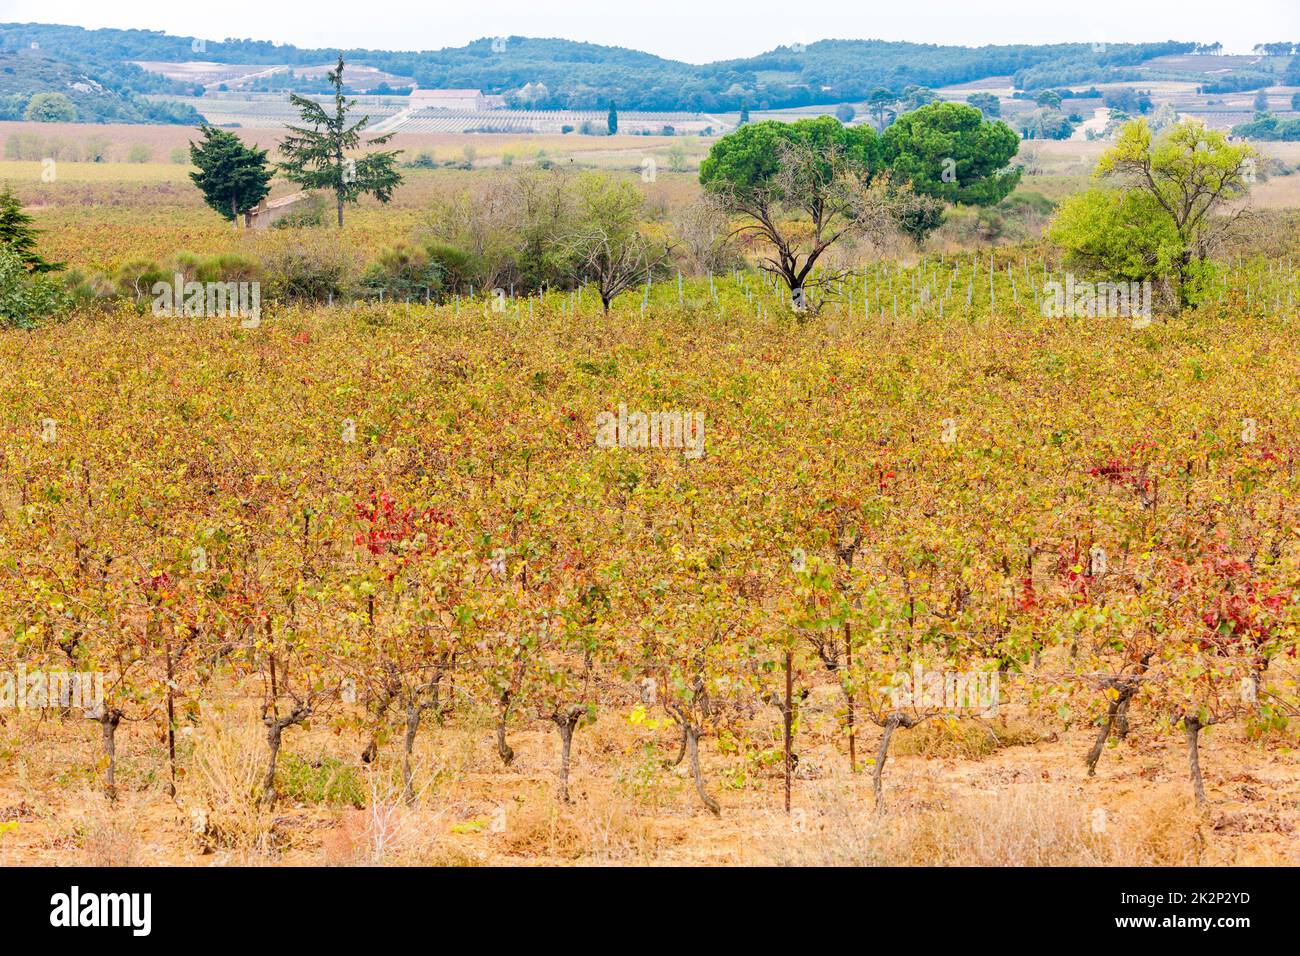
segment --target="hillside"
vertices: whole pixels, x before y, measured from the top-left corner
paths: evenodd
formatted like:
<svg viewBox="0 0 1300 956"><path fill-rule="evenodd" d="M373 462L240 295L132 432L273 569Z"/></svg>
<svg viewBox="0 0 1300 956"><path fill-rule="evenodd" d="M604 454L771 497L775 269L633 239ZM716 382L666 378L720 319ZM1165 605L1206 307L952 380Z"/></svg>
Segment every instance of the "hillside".
<svg viewBox="0 0 1300 956"><path fill-rule="evenodd" d="M59 58L29 48L14 51L0 50L0 119L20 120L33 94L45 92L61 93L74 104L77 120L88 122L146 123L196 123L201 118L193 109L166 102L150 102L130 89L118 76L93 69L83 69Z"/></svg>
<svg viewBox="0 0 1300 956"><path fill-rule="evenodd" d="M567 40L512 37L483 38L460 47L429 51L344 50L348 62L428 88L474 88L505 96L510 106L540 109L601 109L612 99L623 109L709 111L783 108L861 100L877 87L900 91L911 85L933 87L1013 74L1034 78L1034 72L1065 64L1086 80L1114 69L1193 50L1193 43L1116 44L1097 52L1087 43L964 47L871 40L827 40L783 47L749 58L694 65L630 49ZM96 30L45 24L0 24L0 51L24 49L34 42L71 62L112 63L120 67L122 88L138 92L197 94L207 76L194 83L180 63L238 64L237 76L255 73L258 66L269 68L249 90L285 89L287 79L296 91L317 92L323 80L315 68L332 60L337 50L302 48L249 39L207 40L139 30Z"/></svg>

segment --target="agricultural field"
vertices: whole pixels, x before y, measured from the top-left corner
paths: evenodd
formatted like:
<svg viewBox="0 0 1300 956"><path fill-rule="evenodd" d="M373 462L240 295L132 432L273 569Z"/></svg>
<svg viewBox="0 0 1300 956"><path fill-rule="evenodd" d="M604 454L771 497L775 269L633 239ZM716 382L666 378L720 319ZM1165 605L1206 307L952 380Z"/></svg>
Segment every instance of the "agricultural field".
<svg viewBox="0 0 1300 956"><path fill-rule="evenodd" d="M1201 306L1144 320L1046 316L1042 301L1066 270L1042 239L972 245L941 231L927 248L864 250L819 314L797 313L748 258L717 275L663 275L618 297L607 315L591 288L501 297L469 293L438 302L263 303L259 321L161 314L120 302L0 336L0 615L9 636L1 666L111 672L112 721L76 710L4 711L0 726L0 864L718 864L1297 865L1297 629L1300 534L1295 328L1300 271L1289 176L1256 187L1271 219L1221 252L1216 284ZM341 234L331 229L234 231L202 203L182 162L61 162L51 183L34 160L0 163L40 230L40 251L86 273L187 253L265 257L289 247L340 248L357 263L421 233L436 202L491 186L502 169L412 169L389 205L363 200ZM665 228L699 195L695 169L642 180L637 144L603 138L596 158L567 138L474 137L476 161L511 152L615 170L645 194L652 227ZM1018 190L1062 198L1082 188L1103 144L1034 143L1035 168ZM994 693L953 709L897 696L916 670L964 675ZM463 156L462 139L429 137L422 148ZM159 152L193 132L165 129ZM656 423L640 442L636 415Z"/></svg>

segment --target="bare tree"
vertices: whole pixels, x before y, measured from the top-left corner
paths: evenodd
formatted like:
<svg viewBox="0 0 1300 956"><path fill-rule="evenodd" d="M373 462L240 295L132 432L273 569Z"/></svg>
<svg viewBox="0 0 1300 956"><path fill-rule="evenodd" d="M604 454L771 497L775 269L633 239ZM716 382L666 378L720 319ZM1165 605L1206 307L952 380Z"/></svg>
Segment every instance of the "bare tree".
<svg viewBox="0 0 1300 956"><path fill-rule="evenodd" d="M577 278L590 282L596 287L606 315L614 297L651 277L654 270L669 257L671 246L653 241L641 231L640 225L645 199L633 185L594 173L583 176L579 183L579 214L577 227L565 244L570 253Z"/></svg>
<svg viewBox="0 0 1300 956"><path fill-rule="evenodd" d="M687 206L678 216L674 225L674 230L683 247L691 268L698 273L710 272L717 273L724 272L734 264L738 257L733 240L731 224L727 211L717 197L707 195L702 199Z"/></svg>

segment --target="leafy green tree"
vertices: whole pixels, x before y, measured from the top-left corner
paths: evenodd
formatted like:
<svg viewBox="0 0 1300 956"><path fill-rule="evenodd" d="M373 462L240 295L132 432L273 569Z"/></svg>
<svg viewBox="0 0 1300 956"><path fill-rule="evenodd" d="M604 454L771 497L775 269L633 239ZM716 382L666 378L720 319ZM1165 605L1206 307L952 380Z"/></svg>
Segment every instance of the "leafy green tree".
<svg viewBox="0 0 1300 956"><path fill-rule="evenodd" d="M1293 94L1291 100L1291 110L1295 112L1300 112L1300 92Z"/></svg>
<svg viewBox="0 0 1300 956"><path fill-rule="evenodd" d="M738 126L743 126L750 122L750 116L749 109L747 104L742 104L740 111Z"/></svg>
<svg viewBox="0 0 1300 956"><path fill-rule="evenodd" d="M1107 91L1103 96L1103 105L1113 110L1118 110L1130 115L1145 114L1151 111L1153 104L1149 93L1128 87L1121 87Z"/></svg>
<svg viewBox="0 0 1300 956"><path fill-rule="evenodd" d="M917 194L952 203L981 206L995 205L1012 192L1020 180L1021 168L1009 169L1008 164L1019 148L1019 136L1003 122L986 120L977 108L966 104L946 102L931 104L902 116L883 134L884 156L895 184L909 183ZM942 216L935 216L932 209L922 209L910 224L909 233L918 239L940 224Z"/></svg>
<svg viewBox="0 0 1300 956"><path fill-rule="evenodd" d="M842 123L847 124L851 122L856 116L856 111L850 104L840 104L835 111L836 116Z"/></svg>
<svg viewBox="0 0 1300 956"><path fill-rule="evenodd" d="M987 93L975 93L967 97L967 102L980 111L986 117L997 118L1001 113L1000 99L995 95Z"/></svg>
<svg viewBox="0 0 1300 956"><path fill-rule="evenodd" d="M1144 119L1131 121L1123 130L1116 145L1102 155L1094 174L1103 187L1074 198L1063 205L1048 233L1072 255L1135 278L1140 260L1145 277L1160 274L1174 283L1178 305L1191 304L1195 295L1194 281L1217 246L1246 212L1221 216L1224 205L1248 193L1258 156L1251 146L1228 142L1224 133L1193 121L1183 121L1155 137Z"/></svg>
<svg viewBox="0 0 1300 956"><path fill-rule="evenodd" d="M607 121L607 127L609 135L615 135L618 131L618 116L614 102L611 100L609 106Z"/></svg>
<svg viewBox="0 0 1300 956"><path fill-rule="evenodd" d="M870 114L875 122L877 131L883 131L888 121L892 119L896 112L892 108L897 101L897 97L890 90L882 88L876 88L869 95L867 99Z"/></svg>
<svg viewBox="0 0 1300 956"><path fill-rule="evenodd" d="M252 210L268 195L273 172L267 161L267 151L246 145L234 134L205 124L200 129L202 140L197 144L191 141L189 147L190 160L197 170L188 175L202 193L207 204L226 219L237 223L238 216Z"/></svg>
<svg viewBox="0 0 1300 956"><path fill-rule="evenodd" d="M290 94L291 103L299 110L304 126L290 126L279 150L287 158L279 166L288 179L308 189L325 189L333 192L336 198L338 227L343 228L344 203L355 203L363 194L371 195L386 204L402 178L396 167L398 151L376 151L357 158L347 157L346 152L362 144L362 133L369 123L369 115L350 125L348 117L356 102L343 97L344 59L340 53L336 69L327 73L327 80L334 89L334 110L330 113L318 102L296 94ZM384 145L391 139L391 133L366 140L366 145Z"/></svg>
<svg viewBox="0 0 1300 956"><path fill-rule="evenodd" d="M881 202L868 200L869 190L882 162L881 138L868 126L846 127L833 117L824 116L788 123L765 121L744 126L715 143L701 166L700 181L708 192L718 197L729 213L747 220L736 232L757 237L772 248L761 267L779 276L789 289L796 309L817 305L810 300L813 289L833 281L837 276L815 276L813 270L826 250L845 236L879 229L885 214Z"/></svg>
<svg viewBox="0 0 1300 956"><path fill-rule="evenodd" d="M0 191L0 247L13 253L28 272L41 273L62 269L64 264L48 262L35 252L37 231L32 227L33 219L23 211L21 202L7 185Z"/></svg>
<svg viewBox="0 0 1300 956"><path fill-rule="evenodd" d="M1066 115L1057 110L1046 108L1040 108L1027 115L1022 115L1018 120L1018 126L1023 137L1027 139L1046 139L1059 140L1068 139L1074 131L1074 125Z"/></svg>
<svg viewBox="0 0 1300 956"><path fill-rule="evenodd" d="M1044 90L1038 94L1035 101L1038 106L1055 110L1060 109L1062 101L1061 95L1053 90Z"/></svg>
<svg viewBox="0 0 1300 956"><path fill-rule="evenodd" d="M31 97L24 113L24 119L30 122L75 122L77 118L77 111L71 100L62 93L50 92L38 92Z"/></svg>
<svg viewBox="0 0 1300 956"><path fill-rule="evenodd" d="M899 101L904 112L918 109L937 100L937 94L927 87L915 85L908 85L904 89Z"/></svg>
<svg viewBox="0 0 1300 956"><path fill-rule="evenodd" d="M1261 90L1256 93L1253 102L1253 108L1258 113L1266 113L1269 109L1269 98L1265 91Z"/></svg>

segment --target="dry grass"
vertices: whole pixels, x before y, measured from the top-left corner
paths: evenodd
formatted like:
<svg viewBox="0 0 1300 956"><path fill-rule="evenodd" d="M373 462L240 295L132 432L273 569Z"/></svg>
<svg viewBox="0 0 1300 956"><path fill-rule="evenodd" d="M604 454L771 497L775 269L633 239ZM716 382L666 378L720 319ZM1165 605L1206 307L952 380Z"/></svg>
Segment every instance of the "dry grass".
<svg viewBox="0 0 1300 956"><path fill-rule="evenodd" d="M1203 850L1205 821L1185 792L1168 789L1149 799L1118 811L1091 805L1073 789L1062 785L1027 784L996 793L965 793L933 807L905 813L878 815L868 807L824 791L820 796L820 811L800 828L791 828L773 851L776 862L792 865L959 866L1175 866L1199 864Z"/></svg>
<svg viewBox="0 0 1300 956"><path fill-rule="evenodd" d="M836 734L808 731L800 761L822 769L795 782L795 813L781 812L779 776L751 774L737 784L737 760L706 739L703 768L724 812L717 820L702 809L684 767L662 767L674 751L671 728L647 732L611 708L574 740L573 803L558 804L555 791L556 734L543 726L515 728L510 737L518 756L508 768L498 759L490 726L469 709L444 727L425 727L417 743L416 801L400 799L400 750L390 739L371 766L359 763L360 736L324 722L286 734L284 757L305 774L315 767L318 794L283 798L269 811L256 801L267 748L262 727L251 710L209 707L181 754L182 777L175 802L149 768L161 757L156 735L138 724L120 732L119 800L110 805L93 773L75 773L71 764L95 764L94 736L83 724L10 720L4 736L19 741L0 776L0 825L0 862L111 866L173 864L385 866L750 864L849 865L1179 865L1296 863L1295 769L1284 742L1252 742L1239 732L1207 735L1203 754L1211 806L1198 811L1191 799L1180 740L1143 734L1106 754L1095 778L1086 778L1080 759L1092 734L1085 728L1037 740L1017 712L974 736L962 721L955 733L936 724L897 735L886 775L887 815L874 813L868 773L849 774ZM352 774L361 795L358 807L328 795L332 773ZM860 753L873 754L877 738L864 727Z"/></svg>
<svg viewBox="0 0 1300 956"><path fill-rule="evenodd" d="M192 768L187 784L178 795L178 803L188 812L192 836L205 853L220 847L243 852L266 852L272 847L274 819L260 801L260 789L267 753L262 726L249 709L221 710L213 707L196 735Z"/></svg>
<svg viewBox="0 0 1300 956"><path fill-rule="evenodd" d="M930 757L977 759L1007 747L1033 745L1045 736L1026 721L1000 718L996 720L930 720L913 729L898 731L891 742L891 756L912 755Z"/></svg>

